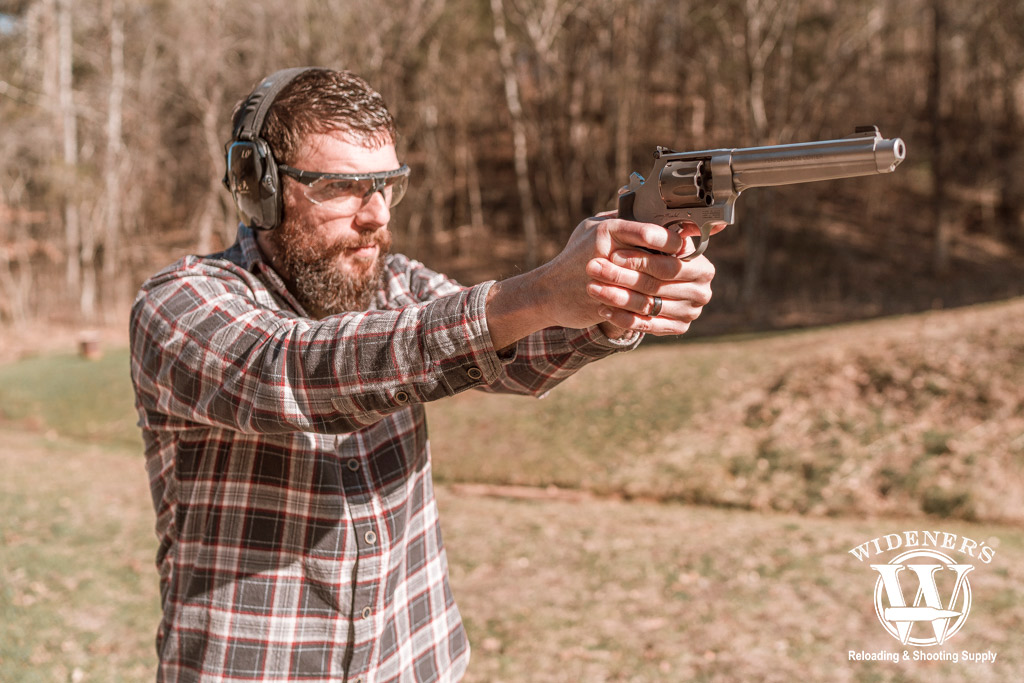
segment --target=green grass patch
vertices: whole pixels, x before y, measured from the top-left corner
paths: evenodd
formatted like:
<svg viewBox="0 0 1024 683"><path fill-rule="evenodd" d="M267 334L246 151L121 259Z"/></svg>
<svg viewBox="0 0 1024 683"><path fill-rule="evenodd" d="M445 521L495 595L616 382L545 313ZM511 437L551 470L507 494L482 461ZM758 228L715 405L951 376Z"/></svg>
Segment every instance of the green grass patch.
<svg viewBox="0 0 1024 683"><path fill-rule="evenodd" d="M137 427L127 348L107 351L100 359L91 360L70 354L39 356L0 366L0 420L36 431L51 432L59 436L140 447L141 437Z"/></svg>

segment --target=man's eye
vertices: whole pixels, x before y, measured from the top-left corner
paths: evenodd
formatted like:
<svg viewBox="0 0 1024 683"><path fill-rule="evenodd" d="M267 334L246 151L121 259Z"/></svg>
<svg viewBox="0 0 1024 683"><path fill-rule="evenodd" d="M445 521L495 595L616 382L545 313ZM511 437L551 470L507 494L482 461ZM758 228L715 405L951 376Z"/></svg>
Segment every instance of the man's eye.
<svg viewBox="0 0 1024 683"><path fill-rule="evenodd" d="M346 180L332 180L324 182L319 191L325 196L336 197L346 195L354 195L358 193L358 181Z"/></svg>

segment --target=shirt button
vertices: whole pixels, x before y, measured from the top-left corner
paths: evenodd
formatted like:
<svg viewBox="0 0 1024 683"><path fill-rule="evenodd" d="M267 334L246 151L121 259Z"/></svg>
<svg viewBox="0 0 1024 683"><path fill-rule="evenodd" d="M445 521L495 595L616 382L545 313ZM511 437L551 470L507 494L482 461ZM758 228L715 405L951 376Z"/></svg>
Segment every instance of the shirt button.
<svg viewBox="0 0 1024 683"><path fill-rule="evenodd" d="M364 619L368 618L372 615L372 611L371 607L368 606L363 608L361 614Z"/></svg>
<svg viewBox="0 0 1024 683"><path fill-rule="evenodd" d="M479 368L474 366L475 367L471 367L467 370L467 374L469 378L475 381L479 380L483 378L483 373Z"/></svg>
<svg viewBox="0 0 1024 683"><path fill-rule="evenodd" d="M394 399L397 403L402 404L409 402L409 396L407 392L403 391L399 391L394 394Z"/></svg>
<svg viewBox="0 0 1024 683"><path fill-rule="evenodd" d="M354 472L358 470L360 466L359 461L355 458L347 460L347 465L348 469Z"/></svg>
<svg viewBox="0 0 1024 683"><path fill-rule="evenodd" d="M366 531L364 538L365 542L369 545L373 545L376 543L377 537L374 531Z"/></svg>

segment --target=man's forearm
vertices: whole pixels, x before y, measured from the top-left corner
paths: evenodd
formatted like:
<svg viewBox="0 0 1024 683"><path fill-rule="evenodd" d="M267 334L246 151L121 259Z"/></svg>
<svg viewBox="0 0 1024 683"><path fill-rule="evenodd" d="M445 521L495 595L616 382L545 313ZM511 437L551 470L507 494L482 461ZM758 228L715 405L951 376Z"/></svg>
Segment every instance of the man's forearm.
<svg viewBox="0 0 1024 683"><path fill-rule="evenodd" d="M542 268L495 283L488 292L486 303L486 314L487 324L493 346L497 350L507 348L526 336L551 325L543 313L541 303L545 294L540 290L542 279Z"/></svg>
<svg viewBox="0 0 1024 683"><path fill-rule="evenodd" d="M536 331L559 324L546 310L545 306L551 297L551 287L546 276L545 267L495 283L487 294L487 323L493 346L498 350L506 348ZM600 321L598 326L609 339L618 339L632 333L607 321Z"/></svg>

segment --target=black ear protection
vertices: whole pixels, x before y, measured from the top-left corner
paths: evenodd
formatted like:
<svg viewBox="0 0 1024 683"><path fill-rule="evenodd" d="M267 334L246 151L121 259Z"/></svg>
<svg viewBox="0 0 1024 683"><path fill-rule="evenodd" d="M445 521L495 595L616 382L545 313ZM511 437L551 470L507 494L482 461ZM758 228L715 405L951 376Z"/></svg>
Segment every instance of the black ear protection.
<svg viewBox="0 0 1024 683"><path fill-rule="evenodd" d="M259 136L266 116L277 95L298 76L316 67L297 67L278 71L265 78L243 103L236 117L231 139L226 146L226 171L223 182L234 198L240 220L250 229L269 230L276 228L280 224L282 209L278 169L269 144Z"/></svg>

